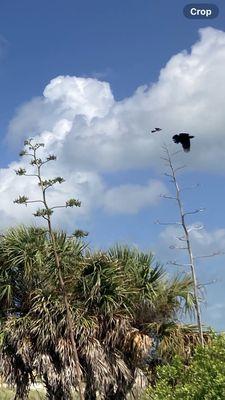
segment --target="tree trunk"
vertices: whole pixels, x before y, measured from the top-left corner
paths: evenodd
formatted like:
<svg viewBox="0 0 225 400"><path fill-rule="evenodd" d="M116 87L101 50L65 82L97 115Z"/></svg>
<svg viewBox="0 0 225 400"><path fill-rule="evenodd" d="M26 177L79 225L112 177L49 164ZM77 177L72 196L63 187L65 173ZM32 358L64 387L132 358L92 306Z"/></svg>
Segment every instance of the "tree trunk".
<svg viewBox="0 0 225 400"><path fill-rule="evenodd" d="M13 367L16 378L16 393L14 399L15 400L27 400L28 398L30 386L30 376L32 371L29 367L25 365L20 355L16 355L13 362Z"/></svg>
<svg viewBox="0 0 225 400"><path fill-rule="evenodd" d="M61 380L54 381L54 384L48 377L46 373L43 378L47 393L47 399L50 400L72 400L72 397L71 390L63 385Z"/></svg>

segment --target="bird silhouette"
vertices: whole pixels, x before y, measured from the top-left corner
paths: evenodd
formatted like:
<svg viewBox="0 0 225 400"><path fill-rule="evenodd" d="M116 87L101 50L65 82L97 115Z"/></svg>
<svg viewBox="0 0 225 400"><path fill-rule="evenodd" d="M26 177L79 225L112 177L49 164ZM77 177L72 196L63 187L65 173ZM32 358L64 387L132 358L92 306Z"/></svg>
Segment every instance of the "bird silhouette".
<svg viewBox="0 0 225 400"><path fill-rule="evenodd" d="M154 128L151 132L151 133L155 133L160 131L163 129L159 128Z"/></svg>
<svg viewBox="0 0 225 400"><path fill-rule="evenodd" d="M187 152L191 151L190 150L190 139L194 138L194 136L192 136L187 133L181 133L173 136L173 140L175 144L181 143L184 151Z"/></svg>

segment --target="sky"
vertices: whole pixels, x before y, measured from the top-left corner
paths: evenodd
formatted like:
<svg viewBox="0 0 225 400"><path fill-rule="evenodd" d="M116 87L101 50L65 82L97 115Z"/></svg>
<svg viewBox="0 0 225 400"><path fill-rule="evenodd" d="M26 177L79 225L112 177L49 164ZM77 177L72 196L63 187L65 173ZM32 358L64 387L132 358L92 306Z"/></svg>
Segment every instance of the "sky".
<svg viewBox="0 0 225 400"><path fill-rule="evenodd" d="M71 232L77 227L89 231L88 240L92 249L105 248L120 243L135 246L145 251L154 251L156 259L165 264L170 275L176 270L168 261L186 262L184 252L175 248L179 245L177 226L157 225L155 221L169 222L179 220L174 201L160 198L161 193L173 194L173 188L164 173L168 172L163 160L162 144L166 144L172 153L181 148L172 141L173 133L185 131L194 135L190 153L179 152L173 159L176 166L187 165L178 175L180 186L188 189L183 191L183 202L187 211L204 208L204 212L189 217L187 222L192 228L201 225L201 230L192 229L191 238L195 256L221 252L217 257L197 259L197 274L200 283L206 284L206 300L203 306L203 321L217 330L225 330L224 262L225 238L224 200L225 196L225 113L225 5L223 0L213 1L219 8L219 17L209 20L191 20L184 17L183 8L188 1L174 0L169 4L164 0L128 0L108 2L101 0L58 0L20 1L2 0L0 6L0 121L1 164L0 177L0 205L2 230L20 223L36 223L30 209L12 203L21 194L26 194L31 199L38 195L37 188L29 178L16 176L14 170L27 165L27 161L19 159L18 154L27 136L45 142L44 155L54 152L58 158L46 171L46 176L63 176L67 181L48 195L51 203L61 204L66 198L77 197L83 202L80 209L54 213L55 226ZM162 128L161 134L149 134L156 125Z"/></svg>

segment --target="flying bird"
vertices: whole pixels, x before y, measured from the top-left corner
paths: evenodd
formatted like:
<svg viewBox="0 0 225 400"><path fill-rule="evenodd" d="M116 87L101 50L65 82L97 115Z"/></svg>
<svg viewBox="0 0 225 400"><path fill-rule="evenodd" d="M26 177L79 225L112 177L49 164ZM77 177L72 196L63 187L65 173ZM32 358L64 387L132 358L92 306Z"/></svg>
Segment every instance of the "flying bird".
<svg viewBox="0 0 225 400"><path fill-rule="evenodd" d="M160 131L163 129L159 128L154 128L151 132L151 133L155 133Z"/></svg>
<svg viewBox="0 0 225 400"><path fill-rule="evenodd" d="M181 143L184 151L187 152L191 151L190 150L190 139L194 138L194 136L192 136L187 133L181 133L173 136L173 140L175 144Z"/></svg>

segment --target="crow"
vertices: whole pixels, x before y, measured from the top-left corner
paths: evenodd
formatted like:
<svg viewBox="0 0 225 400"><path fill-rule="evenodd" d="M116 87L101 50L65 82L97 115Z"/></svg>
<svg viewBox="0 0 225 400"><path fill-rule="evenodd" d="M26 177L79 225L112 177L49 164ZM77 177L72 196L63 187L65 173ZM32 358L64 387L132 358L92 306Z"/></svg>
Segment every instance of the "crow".
<svg viewBox="0 0 225 400"><path fill-rule="evenodd" d="M151 133L155 133L160 131L163 129L159 128L154 128L151 132Z"/></svg>
<svg viewBox="0 0 225 400"><path fill-rule="evenodd" d="M174 143L181 143L184 151L187 152L191 151L190 150L190 139L194 138L194 136L192 136L187 133L181 133L173 136L173 139Z"/></svg>

